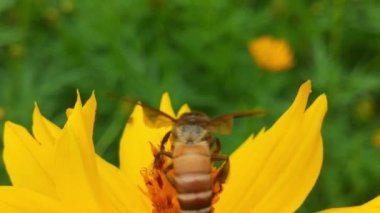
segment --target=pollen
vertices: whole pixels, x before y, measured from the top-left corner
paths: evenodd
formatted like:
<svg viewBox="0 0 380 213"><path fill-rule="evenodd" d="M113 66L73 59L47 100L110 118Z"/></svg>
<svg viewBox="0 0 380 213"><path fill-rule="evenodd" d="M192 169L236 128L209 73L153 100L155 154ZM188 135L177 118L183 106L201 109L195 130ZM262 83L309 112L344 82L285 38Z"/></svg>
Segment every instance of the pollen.
<svg viewBox="0 0 380 213"><path fill-rule="evenodd" d="M148 191L148 195L151 201L152 201L153 213L179 213L180 209L178 201L176 197L176 192L174 188L170 184L161 170L153 169L149 171L144 169L141 173L143 177Z"/></svg>

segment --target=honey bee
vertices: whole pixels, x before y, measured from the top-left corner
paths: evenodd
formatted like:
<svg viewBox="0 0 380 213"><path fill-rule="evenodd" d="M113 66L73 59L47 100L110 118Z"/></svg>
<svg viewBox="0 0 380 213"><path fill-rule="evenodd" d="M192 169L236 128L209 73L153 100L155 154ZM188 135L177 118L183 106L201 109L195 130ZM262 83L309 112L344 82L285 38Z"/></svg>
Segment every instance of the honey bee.
<svg viewBox="0 0 380 213"><path fill-rule="evenodd" d="M142 107L145 115L145 123L149 126L157 128L171 126L171 130L166 133L161 142L159 152L155 155L154 166L157 169L162 169L168 180L177 192L177 197L182 212L211 212L212 206L213 188L213 180L211 172L214 161L222 161L223 163L219 168L214 180L224 183L228 175L230 165L228 156L220 154L221 146L219 139L212 134L214 133L227 134L231 133L234 118L263 114L264 112L260 111L242 112L233 113L224 115L211 119L204 113L194 111L183 114L177 119L159 110L143 104L139 103ZM163 169L163 155L172 159L172 163ZM165 151L165 144L170 140L173 142L171 151ZM172 169L174 176L168 174Z"/></svg>

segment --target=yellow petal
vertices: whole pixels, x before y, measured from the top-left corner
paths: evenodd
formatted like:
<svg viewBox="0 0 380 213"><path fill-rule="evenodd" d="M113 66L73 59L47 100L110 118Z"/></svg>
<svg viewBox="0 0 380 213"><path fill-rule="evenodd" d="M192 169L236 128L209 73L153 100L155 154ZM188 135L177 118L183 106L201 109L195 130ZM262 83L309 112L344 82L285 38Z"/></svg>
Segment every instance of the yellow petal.
<svg viewBox="0 0 380 213"><path fill-rule="evenodd" d="M96 160L102 185L107 196L110 197L112 203L119 212L148 212L150 209L150 202L147 196L143 195L140 189L127 178L124 173L114 166L96 155ZM54 141L60 134L62 130L60 129L51 122L42 116L37 106L36 106L33 119L33 125L34 135L43 143L49 143L51 139ZM83 117L87 128L86 133L92 136L93 126L95 120L96 100L94 93L93 93L90 98L85 104L82 111L84 116ZM70 109L69 116L74 110Z"/></svg>
<svg viewBox="0 0 380 213"><path fill-rule="evenodd" d="M51 177L52 165L51 157L52 153L52 148L47 144L41 144L34 140L34 138L28 133L26 129L21 126L7 121L4 128L4 151L3 155L6 168L13 185L16 186L28 188L49 196L55 197L56 195L54 183Z"/></svg>
<svg viewBox="0 0 380 213"><path fill-rule="evenodd" d="M88 126L85 121L86 116L83 112L82 105L79 96L74 108L56 144L55 156L55 171L54 176L57 192L60 198L69 211L76 212L115 212L111 202L105 193L99 178L98 169L96 162L96 157L92 141L88 132Z"/></svg>
<svg viewBox="0 0 380 213"><path fill-rule="evenodd" d="M364 213L376 213L380 212L380 196L377 196L377 197L370 201L360 206L349 207L337 208L333 208L322 211L320 212L323 213L359 213L357 212Z"/></svg>
<svg viewBox="0 0 380 213"><path fill-rule="evenodd" d="M170 129L169 127L157 128L151 128L145 125L143 111L140 105L136 105L125 128L121 139L119 152L120 158L120 168L130 179L140 187L145 188L145 184L140 173L142 169L151 167L154 159L151 150L150 144L159 145L163 137ZM174 114L168 93L164 93L161 100L160 110L174 117Z"/></svg>
<svg viewBox="0 0 380 213"><path fill-rule="evenodd" d="M139 188L127 178L123 172L111 164L107 162L97 155L96 158L100 179L105 192L110 199L113 205L120 212L146 212L150 210L150 204L147 196L143 195L140 188ZM95 120L95 114L97 105L95 96L94 91L90 98L85 104L83 108L83 113L86 126L88 128L87 132L92 138L93 132L93 128Z"/></svg>
<svg viewBox="0 0 380 213"><path fill-rule="evenodd" d="M35 108L33 114L33 129L32 127L34 137L37 142L41 144L41 153L37 155L40 157L45 156L42 163L49 177L52 178L52 173L54 169L53 160L54 147L57 139L61 133L61 129L42 115L36 103ZM52 190L55 195L55 186Z"/></svg>
<svg viewBox="0 0 380 213"><path fill-rule="evenodd" d="M73 109L71 108L67 108L66 111L66 117L69 118L71 114Z"/></svg>
<svg viewBox="0 0 380 213"><path fill-rule="evenodd" d="M363 206L370 207L380 207L380 196L377 196L377 197L363 205Z"/></svg>
<svg viewBox="0 0 380 213"><path fill-rule="evenodd" d="M101 181L105 188L106 192L111 199L114 206L121 212L151 212L151 204L149 199L146 195L142 193L141 189L133 182L120 170L99 157L98 156L97 161Z"/></svg>
<svg viewBox="0 0 380 213"><path fill-rule="evenodd" d="M189 108L188 104L183 104L185 105L182 105L177 114L177 117L181 116L182 114L187 113L191 111L190 106Z"/></svg>
<svg viewBox="0 0 380 213"><path fill-rule="evenodd" d="M90 137L92 138L93 133L93 129L95 120L95 115L97 104L94 91L93 93L92 91L91 97L88 100L83 107L83 113L85 121L86 126L87 128L87 132L88 132Z"/></svg>
<svg viewBox="0 0 380 213"><path fill-rule="evenodd" d="M172 107L171 100L168 92L166 92L162 95L160 105L160 110L164 112L173 117L175 117L175 115L174 111Z"/></svg>
<svg viewBox="0 0 380 213"><path fill-rule="evenodd" d="M43 117L39 109L37 104L35 104L35 108L33 114L33 126L32 128L35 139L42 144L47 144L53 146L55 143L55 141L60 133L61 129L54 124L50 121Z"/></svg>
<svg viewBox="0 0 380 213"><path fill-rule="evenodd" d="M304 112L307 103L307 99L311 89L311 85L309 81L302 85L295 100L292 105L288 110L267 132L262 132L257 136L248 138L246 142L233 153L231 157L231 165L230 176L221 195L220 201L216 205L216 210L222 209L227 212L235 211L238 212L294 212L302 203L313 186L320 171L322 160L322 141L320 133L321 125L324 115L327 109L327 101L324 95L320 96L308 110Z"/></svg>
<svg viewBox="0 0 380 213"><path fill-rule="evenodd" d="M51 198L27 189L15 187L5 186L0 186L0 212L5 212L9 213L14 212L61 212L59 207L59 203L55 200Z"/></svg>

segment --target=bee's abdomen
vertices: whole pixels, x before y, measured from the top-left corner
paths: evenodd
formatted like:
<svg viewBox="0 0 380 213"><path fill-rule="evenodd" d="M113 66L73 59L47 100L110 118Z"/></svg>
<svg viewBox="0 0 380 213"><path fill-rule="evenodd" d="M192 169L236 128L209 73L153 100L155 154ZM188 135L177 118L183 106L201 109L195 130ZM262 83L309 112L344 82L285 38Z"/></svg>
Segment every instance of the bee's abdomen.
<svg viewBox="0 0 380 213"><path fill-rule="evenodd" d="M181 208L182 212L188 211L191 212L191 211L198 212L210 212L211 210L212 189L204 191L189 193L178 193L177 197L179 201Z"/></svg>
<svg viewBox="0 0 380 213"><path fill-rule="evenodd" d="M176 188L178 193L188 193L205 191L206 190L211 189L211 174L188 174L184 175L179 175L175 177L176 183L177 184Z"/></svg>
<svg viewBox="0 0 380 213"><path fill-rule="evenodd" d="M183 155L177 156L173 159L175 178L176 184L177 196L183 213L184 212L210 212L211 208L212 192L212 179L210 171L211 171L211 164L210 157L197 153L184 153Z"/></svg>

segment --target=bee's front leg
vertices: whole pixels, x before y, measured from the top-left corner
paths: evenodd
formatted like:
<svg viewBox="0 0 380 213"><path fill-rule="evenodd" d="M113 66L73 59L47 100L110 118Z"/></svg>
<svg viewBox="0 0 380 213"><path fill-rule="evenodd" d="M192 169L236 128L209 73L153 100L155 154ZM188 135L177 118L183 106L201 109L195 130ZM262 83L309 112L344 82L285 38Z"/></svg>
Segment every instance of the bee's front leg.
<svg viewBox="0 0 380 213"><path fill-rule="evenodd" d="M225 155L223 155L215 154L211 156L211 160L214 161L224 161L223 165L219 168L218 173L216 175L216 180L217 180L221 183L225 183L226 179L227 179L230 167L229 157Z"/></svg>
<svg viewBox="0 0 380 213"><path fill-rule="evenodd" d="M165 145L168 141L171 133L171 131L168 131L164 136L161 141L160 146L160 151L166 150L165 149Z"/></svg>
<svg viewBox="0 0 380 213"><path fill-rule="evenodd" d="M164 155L168 157L172 158L172 153L170 152L165 151L165 145L168 141L171 133L171 131L170 131L165 134L165 135L162 139L160 145L160 150L159 152L155 154L154 166L156 169L160 169L162 168L164 163L164 159L161 157Z"/></svg>
<svg viewBox="0 0 380 213"><path fill-rule="evenodd" d="M170 158L173 158L173 154L172 152L168 152L163 150L160 150L155 156L154 163L154 167L157 169L162 169L164 164L165 163L163 158L162 157L162 156L166 156Z"/></svg>

